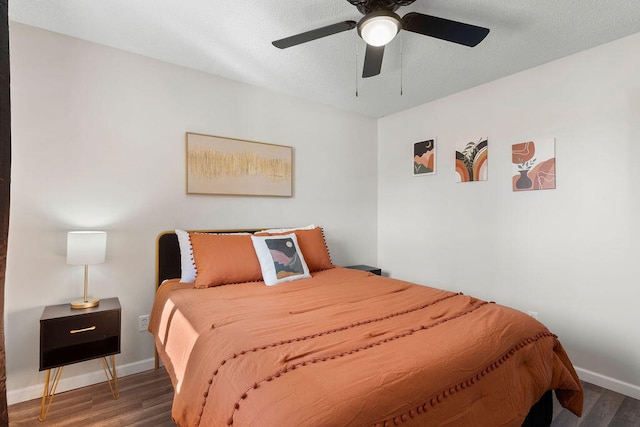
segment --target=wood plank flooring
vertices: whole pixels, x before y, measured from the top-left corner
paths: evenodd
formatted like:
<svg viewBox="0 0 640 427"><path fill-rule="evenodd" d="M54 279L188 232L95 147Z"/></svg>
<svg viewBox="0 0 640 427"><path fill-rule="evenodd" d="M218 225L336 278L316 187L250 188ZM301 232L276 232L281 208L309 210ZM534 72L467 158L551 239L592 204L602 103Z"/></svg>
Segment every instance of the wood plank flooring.
<svg viewBox="0 0 640 427"><path fill-rule="evenodd" d="M579 418L560 406L555 400L554 402L554 415L551 427L640 427L640 401L589 383L582 382L585 393L584 398L583 416Z"/></svg>
<svg viewBox="0 0 640 427"><path fill-rule="evenodd" d="M120 379L120 397L117 401L113 399L106 383L98 384L80 389L69 391L55 396L46 421L42 424L38 420L40 405L40 399L19 403L9 407L9 426L24 426L63 427L71 426L104 427L134 426L139 427L176 427L171 420L171 407L173 392L170 380L163 368L125 377ZM588 383L583 383L585 391L585 400L583 416L579 418L564 409L554 400L554 416L552 427L640 427L640 401Z"/></svg>
<svg viewBox="0 0 640 427"><path fill-rule="evenodd" d="M171 418L171 409L173 394L172 384L165 370L159 369L128 376L119 379L120 398L115 401L106 382L62 393L55 395L45 422L38 422L41 398L9 406L9 426L39 426L46 427L79 426L96 427L143 426L176 427Z"/></svg>

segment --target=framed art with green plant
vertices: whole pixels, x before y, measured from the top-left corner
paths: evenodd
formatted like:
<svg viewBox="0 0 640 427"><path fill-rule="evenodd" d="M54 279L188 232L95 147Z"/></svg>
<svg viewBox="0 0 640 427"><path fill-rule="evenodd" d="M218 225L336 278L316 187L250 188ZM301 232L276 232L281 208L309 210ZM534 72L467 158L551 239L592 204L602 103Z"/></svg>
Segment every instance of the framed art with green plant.
<svg viewBox="0 0 640 427"><path fill-rule="evenodd" d="M474 141L458 144L455 154L455 166L457 182L486 181L488 173L488 138L482 137L476 142Z"/></svg>

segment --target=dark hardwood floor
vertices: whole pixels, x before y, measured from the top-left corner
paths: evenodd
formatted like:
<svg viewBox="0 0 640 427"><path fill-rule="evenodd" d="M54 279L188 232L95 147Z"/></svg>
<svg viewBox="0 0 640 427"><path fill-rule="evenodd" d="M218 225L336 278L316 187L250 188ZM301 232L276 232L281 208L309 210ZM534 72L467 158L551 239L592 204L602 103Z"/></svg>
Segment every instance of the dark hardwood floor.
<svg viewBox="0 0 640 427"><path fill-rule="evenodd" d="M172 384L163 368L125 377L120 379L120 397L117 401L113 399L106 383L96 385L66 392L55 396L46 421L42 424L38 420L40 405L40 399L16 404L9 407L9 426L41 426L46 427L75 426L102 427L131 426L176 427L171 420ZM554 412L553 427L640 427L640 401L588 383L583 383L585 391L585 400L583 416L579 418L564 409L554 399Z"/></svg>

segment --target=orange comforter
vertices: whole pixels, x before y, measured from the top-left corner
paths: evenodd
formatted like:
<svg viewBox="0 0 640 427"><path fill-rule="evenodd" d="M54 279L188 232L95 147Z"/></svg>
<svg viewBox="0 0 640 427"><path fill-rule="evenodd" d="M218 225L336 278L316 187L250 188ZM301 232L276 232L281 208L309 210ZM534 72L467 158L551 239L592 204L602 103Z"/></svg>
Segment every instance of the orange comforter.
<svg viewBox="0 0 640 427"><path fill-rule="evenodd" d="M368 425L439 426L520 426L529 410L545 391L554 389L561 404L580 416L582 408L582 389L579 380L557 337L535 319L515 310L468 296L342 268L313 273L313 278L266 287L261 281L201 289L169 280L158 289L150 324L159 354L176 387L172 415L179 426L364 426Z"/></svg>

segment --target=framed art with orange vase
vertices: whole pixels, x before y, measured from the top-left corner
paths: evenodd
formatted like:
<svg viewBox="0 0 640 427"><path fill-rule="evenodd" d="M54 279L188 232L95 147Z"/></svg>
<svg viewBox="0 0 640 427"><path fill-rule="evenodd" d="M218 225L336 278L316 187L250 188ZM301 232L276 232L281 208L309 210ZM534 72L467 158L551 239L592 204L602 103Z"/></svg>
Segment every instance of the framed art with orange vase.
<svg viewBox="0 0 640 427"><path fill-rule="evenodd" d="M555 152L555 140L552 138L517 143L512 145L512 187L513 191L525 191L551 189L556 189Z"/></svg>

